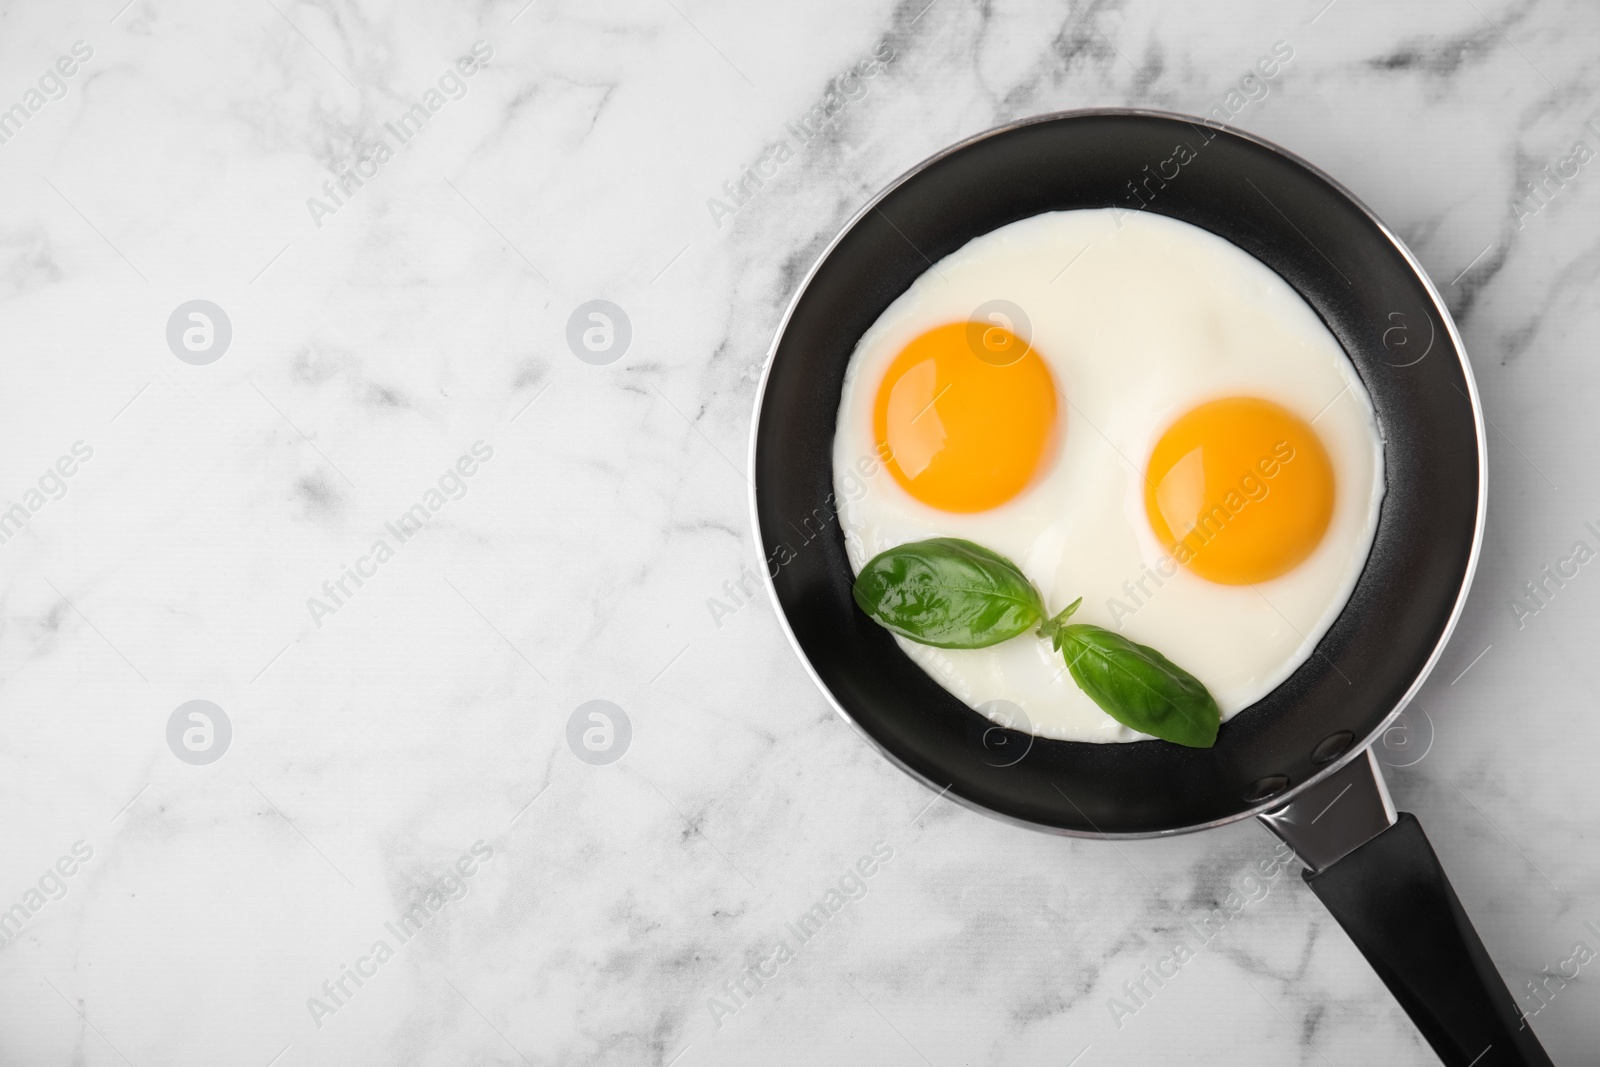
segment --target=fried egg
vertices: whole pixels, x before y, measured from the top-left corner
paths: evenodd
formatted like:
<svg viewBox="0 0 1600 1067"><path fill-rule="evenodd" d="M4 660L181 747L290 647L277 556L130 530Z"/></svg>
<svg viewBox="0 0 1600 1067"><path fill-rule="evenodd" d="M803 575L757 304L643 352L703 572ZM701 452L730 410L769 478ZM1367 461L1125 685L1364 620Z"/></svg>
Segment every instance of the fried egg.
<svg viewBox="0 0 1600 1067"><path fill-rule="evenodd" d="M1226 720L1265 696L1306 660L1349 599L1373 543L1383 491L1382 442L1370 399L1347 355L1319 317L1284 279L1229 241L1167 216L1104 209L1057 212L1027 218L975 239L935 264L890 305L858 342L845 376L833 449L835 495L852 567L895 545L937 536L963 537L1011 558L1038 587L1052 613L1083 597L1073 621L1098 624L1156 649L1207 685ZM1059 654L1031 633L985 649L945 651L895 637L908 656L956 697L1004 725L1055 739L1110 743L1146 738L1112 719L1076 687Z"/></svg>

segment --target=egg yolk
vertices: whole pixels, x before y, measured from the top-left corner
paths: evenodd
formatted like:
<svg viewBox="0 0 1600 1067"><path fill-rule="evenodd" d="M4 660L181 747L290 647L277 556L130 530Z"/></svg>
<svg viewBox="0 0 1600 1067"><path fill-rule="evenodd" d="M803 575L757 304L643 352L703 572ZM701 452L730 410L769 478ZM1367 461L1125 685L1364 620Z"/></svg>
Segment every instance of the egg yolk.
<svg viewBox="0 0 1600 1067"><path fill-rule="evenodd" d="M1054 449L1057 420L1056 390L1046 362L1014 333L997 326L959 322L936 327L913 340L891 363L875 395L874 439L892 477L917 500L944 511L970 513L994 508L1016 496L1029 484Z"/></svg>
<svg viewBox="0 0 1600 1067"><path fill-rule="evenodd" d="M1178 562L1203 579L1237 586L1270 580L1295 568L1317 548L1329 525L1334 507L1335 481L1330 458L1312 426L1280 405L1259 398L1239 397L1208 402L1187 412L1162 435L1149 460L1144 497L1148 519L1159 541Z"/></svg>

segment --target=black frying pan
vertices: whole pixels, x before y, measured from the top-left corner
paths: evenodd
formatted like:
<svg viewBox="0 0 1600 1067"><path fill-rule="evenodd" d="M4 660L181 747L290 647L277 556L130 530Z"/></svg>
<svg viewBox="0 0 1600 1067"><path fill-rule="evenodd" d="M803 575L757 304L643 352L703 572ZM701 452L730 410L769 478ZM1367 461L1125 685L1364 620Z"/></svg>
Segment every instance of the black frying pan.
<svg viewBox="0 0 1600 1067"><path fill-rule="evenodd" d="M1116 838L1173 835L1258 815L1309 864L1306 879L1361 948L1444 1061L1458 1067L1550 1063L1523 1022L1414 818L1395 814L1368 748L1423 683L1459 615L1479 552L1485 499L1484 430L1466 354L1442 301L1407 248L1352 195L1308 163L1263 140L1192 117L1110 108L1043 116L981 135L929 159L899 179L848 223L801 285L777 336L760 393L752 439L753 513L775 602L797 649L838 711L904 770L964 804L1015 822L1075 836ZM1201 751L1161 742L1091 745L1004 732L945 691L900 651L890 635L858 610L832 490L832 443L845 368L858 338L930 264L997 227L1046 211L1110 206L1163 213L1223 236L1283 276L1317 311L1350 355L1372 398L1383 435L1387 490L1372 552L1350 601L1307 662L1277 689L1224 725L1215 748ZM997 742L1025 756L996 759ZM1176 163L1180 143L1194 158Z"/></svg>

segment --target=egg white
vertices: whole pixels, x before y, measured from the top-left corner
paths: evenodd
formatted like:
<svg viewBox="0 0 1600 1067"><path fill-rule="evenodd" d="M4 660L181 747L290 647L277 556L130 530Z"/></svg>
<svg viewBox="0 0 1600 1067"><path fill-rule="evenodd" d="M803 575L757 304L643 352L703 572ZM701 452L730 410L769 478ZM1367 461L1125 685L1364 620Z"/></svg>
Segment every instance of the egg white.
<svg viewBox="0 0 1600 1067"><path fill-rule="evenodd" d="M1048 213L1019 221L975 239L931 267L891 304L859 341L845 378L834 443L834 482L850 560L855 570L887 547L935 536L964 537L1013 559L1040 589L1052 613L1083 596L1075 621L1104 625L1158 650L1206 684L1226 720L1270 692L1308 658L1349 597L1371 548L1383 493L1382 443L1370 399L1347 355L1322 321L1286 281L1250 255L1211 232L1163 216L1103 209ZM874 458L872 419L876 392L889 363L914 337L940 324L966 320L997 299L1023 309L1035 348L1056 377L1061 435L1058 451L1028 489L997 509L969 515L940 511L914 500ZM1336 499L1330 526L1316 550L1294 570L1270 582L1240 586L1213 584L1169 563L1145 516L1144 469L1161 432L1198 404L1230 395L1272 399L1313 424L1333 463ZM904 651L952 694L998 721L1046 737L1099 743L1145 739L1109 717L1075 686L1058 653L1030 633L986 650L941 650L897 638Z"/></svg>

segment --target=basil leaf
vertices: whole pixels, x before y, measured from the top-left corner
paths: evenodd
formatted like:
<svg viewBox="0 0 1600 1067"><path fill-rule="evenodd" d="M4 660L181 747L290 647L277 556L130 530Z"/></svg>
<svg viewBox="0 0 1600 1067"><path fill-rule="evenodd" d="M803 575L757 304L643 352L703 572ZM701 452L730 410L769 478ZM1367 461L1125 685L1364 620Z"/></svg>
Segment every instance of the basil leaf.
<svg viewBox="0 0 1600 1067"><path fill-rule="evenodd" d="M936 647L962 649L988 647L1023 633L1043 619L1045 610L1040 596L1019 568L1003 557L969 541L953 538L935 538L894 547L869 560L857 577L852 591L857 605L882 626L910 640Z"/></svg>
<svg viewBox="0 0 1600 1067"><path fill-rule="evenodd" d="M852 592L857 605L882 626L913 641L940 648L967 649L989 647L1019 635L1033 627L1062 653L1075 682L1106 714L1137 731L1188 747L1207 748L1215 744L1221 711L1203 683L1155 651L1096 625L1066 623L1083 602L1081 598L1049 618L1041 596L1017 566L1003 557L968 540L935 538L895 547L871 559L857 577Z"/></svg>
<svg viewBox="0 0 1600 1067"><path fill-rule="evenodd" d="M1214 746L1221 715L1214 698L1200 681L1148 646L1140 645L1104 628L1087 624L1062 625L1052 636L1055 647L1063 652L1069 671L1081 690L1114 719L1138 731L1188 747L1207 748Z"/></svg>

